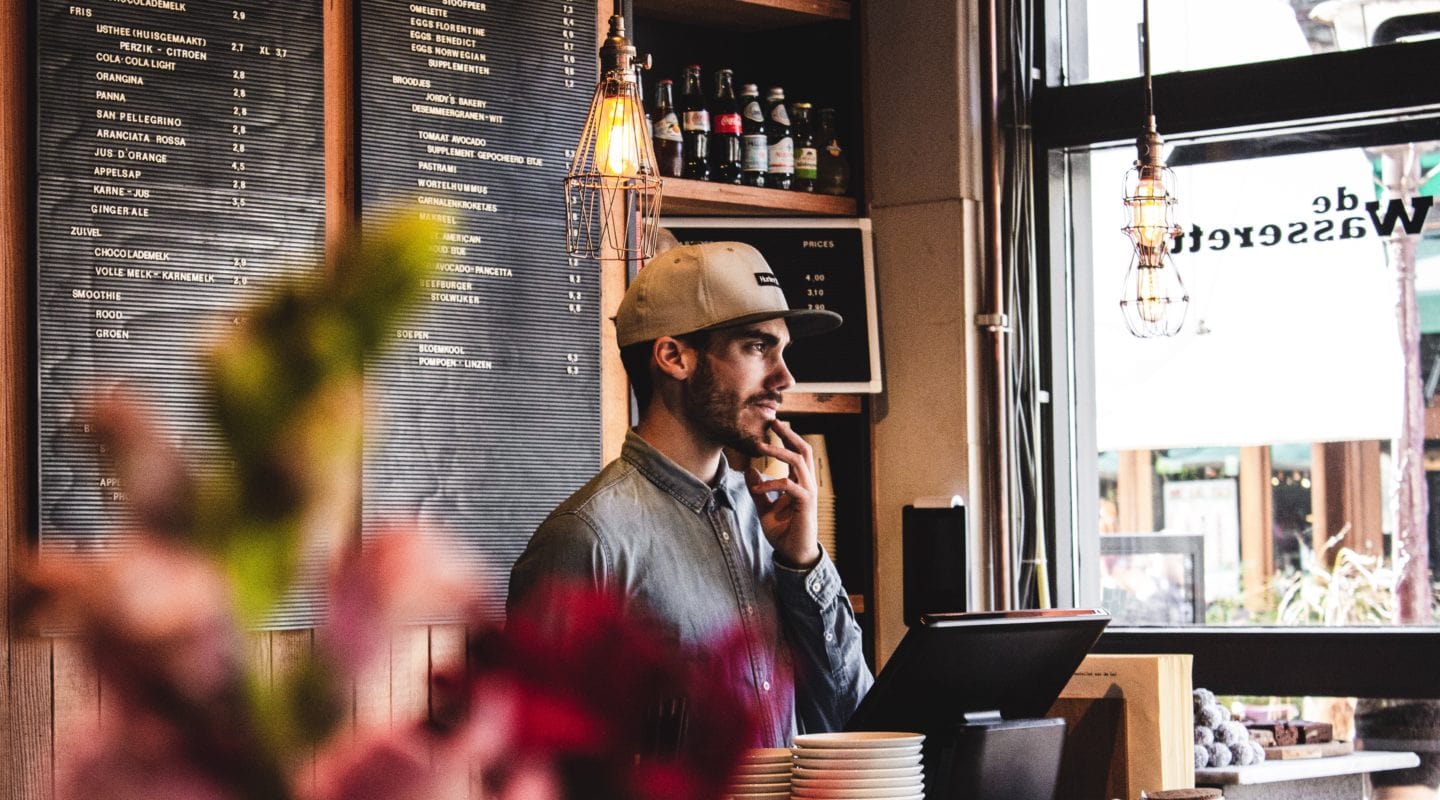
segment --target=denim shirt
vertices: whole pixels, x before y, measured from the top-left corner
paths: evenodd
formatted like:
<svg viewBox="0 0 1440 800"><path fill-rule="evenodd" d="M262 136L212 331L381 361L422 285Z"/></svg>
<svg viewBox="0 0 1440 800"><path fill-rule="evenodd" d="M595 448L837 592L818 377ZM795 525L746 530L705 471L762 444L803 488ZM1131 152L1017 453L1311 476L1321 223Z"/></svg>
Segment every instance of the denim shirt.
<svg viewBox="0 0 1440 800"><path fill-rule="evenodd" d="M669 628L660 634L687 647L705 647L739 627L752 644L742 682L763 717L759 746L788 747L792 733L840 730L874 680L862 656L861 633L835 567L827 553L809 570L794 570L777 563L742 474L722 463L714 487L706 485L630 431L619 457L556 509L539 527L511 572L510 605L548 578L565 577L586 580L596 589L618 593L627 604L642 606Z"/></svg>

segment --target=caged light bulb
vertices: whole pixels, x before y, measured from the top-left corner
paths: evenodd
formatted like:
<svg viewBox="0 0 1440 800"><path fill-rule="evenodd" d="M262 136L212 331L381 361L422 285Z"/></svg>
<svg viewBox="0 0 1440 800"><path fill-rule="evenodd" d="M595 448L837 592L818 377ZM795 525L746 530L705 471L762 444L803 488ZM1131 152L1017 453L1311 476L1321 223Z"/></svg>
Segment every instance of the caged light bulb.
<svg viewBox="0 0 1440 800"><path fill-rule="evenodd" d="M643 118L638 99L634 94L626 92L607 94L601 102L596 148L596 162L604 175L615 177L636 177L640 172L642 161L640 137L643 133L637 129L636 120Z"/></svg>
<svg viewBox="0 0 1440 800"><path fill-rule="evenodd" d="M1179 231L1173 220L1173 210L1176 200L1168 187L1175 185L1173 174L1167 167L1138 163L1127 174L1125 184L1126 232L1137 247L1157 248L1165 245Z"/></svg>
<svg viewBox="0 0 1440 800"><path fill-rule="evenodd" d="M1144 338L1175 335L1182 328L1188 309L1188 291L1164 244L1157 248L1138 247L1123 282L1120 305L1128 327L1133 335Z"/></svg>

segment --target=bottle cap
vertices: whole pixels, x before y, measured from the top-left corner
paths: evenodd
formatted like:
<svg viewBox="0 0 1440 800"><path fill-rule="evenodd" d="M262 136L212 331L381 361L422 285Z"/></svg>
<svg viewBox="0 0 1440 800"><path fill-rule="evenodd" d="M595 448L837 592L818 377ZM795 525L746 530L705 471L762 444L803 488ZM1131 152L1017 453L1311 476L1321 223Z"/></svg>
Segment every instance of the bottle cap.
<svg viewBox="0 0 1440 800"><path fill-rule="evenodd" d="M747 83L742 85L742 94L758 94L758 88L756 84L752 83Z"/></svg>

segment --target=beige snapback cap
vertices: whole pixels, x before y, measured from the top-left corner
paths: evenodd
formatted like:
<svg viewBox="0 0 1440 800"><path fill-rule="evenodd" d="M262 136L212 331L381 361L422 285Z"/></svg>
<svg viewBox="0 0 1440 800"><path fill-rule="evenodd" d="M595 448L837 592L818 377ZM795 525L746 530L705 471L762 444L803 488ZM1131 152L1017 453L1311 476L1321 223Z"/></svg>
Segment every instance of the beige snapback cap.
<svg viewBox="0 0 1440 800"><path fill-rule="evenodd" d="M834 330L843 322L841 316L833 311L814 309L790 309L775 274L758 250L747 244L736 242L714 242L673 247L652 258L629 286L615 318L618 345L622 347L667 336L731 327L780 318L786 319L793 338Z"/></svg>

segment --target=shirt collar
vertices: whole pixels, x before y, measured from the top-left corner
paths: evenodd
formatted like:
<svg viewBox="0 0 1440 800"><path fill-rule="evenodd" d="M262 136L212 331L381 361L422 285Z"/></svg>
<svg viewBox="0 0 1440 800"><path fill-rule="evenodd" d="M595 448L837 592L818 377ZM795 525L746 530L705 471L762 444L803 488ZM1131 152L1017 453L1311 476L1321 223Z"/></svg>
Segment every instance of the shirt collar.
<svg viewBox="0 0 1440 800"><path fill-rule="evenodd" d="M634 466L654 484L697 513L703 510L712 495L736 509L739 497L747 491L743 473L732 469L722 455L714 487L707 485L659 451L634 431L629 430L622 448L621 458Z"/></svg>

